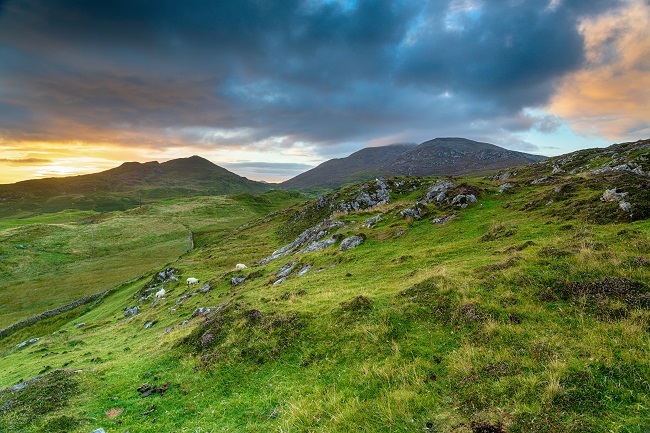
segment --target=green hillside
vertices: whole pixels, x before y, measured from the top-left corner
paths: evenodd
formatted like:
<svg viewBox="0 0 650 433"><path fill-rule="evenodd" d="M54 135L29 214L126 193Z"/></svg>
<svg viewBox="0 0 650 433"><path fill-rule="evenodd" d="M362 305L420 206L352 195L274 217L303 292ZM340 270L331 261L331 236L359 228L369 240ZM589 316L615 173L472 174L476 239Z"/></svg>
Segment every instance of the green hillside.
<svg viewBox="0 0 650 433"><path fill-rule="evenodd" d="M90 432L101 427L107 432L362 432L646 432L650 423L650 140L578 152L476 179L394 178L358 184L300 204L286 194L167 201L138 212L152 220L142 221L135 210L106 215L104 235L133 232L133 241L120 248L109 240L95 251L110 256L101 269L130 268L94 291L112 290L78 307L3 334L0 343L0 411L0 432ZM67 274L86 282L97 272L91 256L77 269L54 256L36 254L53 246L36 243L44 238L64 249L87 248L87 235L71 235L86 225L71 219L91 217L70 212L16 226L15 220L4 221L0 234L27 249L2 243L3 274L22 275L22 283L8 277L1 293L9 303L37 304L53 294L35 280L41 278L50 284ZM186 254L187 228L200 234L193 250ZM47 309L44 305L10 317L4 325ZM12 261L12 255L26 253L30 259ZM137 266L136 254L151 261ZM188 277L199 278L199 284L187 285Z"/></svg>
<svg viewBox="0 0 650 433"><path fill-rule="evenodd" d="M23 218L48 213L53 213L69 209L90 210L97 212L106 212L131 209L140 205L171 198L246 193L260 193L270 190L270 185L239 176L199 156L193 156L188 158L181 158L159 163L155 161L144 163L128 162L112 169L97 173L75 176L29 180L10 184L0 184L0 218Z"/></svg>

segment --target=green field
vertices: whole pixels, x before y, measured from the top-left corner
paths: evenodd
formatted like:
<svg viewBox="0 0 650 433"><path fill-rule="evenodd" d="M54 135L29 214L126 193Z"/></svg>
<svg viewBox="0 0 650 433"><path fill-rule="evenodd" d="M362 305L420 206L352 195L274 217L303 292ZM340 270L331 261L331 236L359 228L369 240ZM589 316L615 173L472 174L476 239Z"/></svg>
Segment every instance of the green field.
<svg viewBox="0 0 650 433"><path fill-rule="evenodd" d="M306 203L299 196L276 192L258 196L210 197L169 200L128 211L103 214L72 212L2 222L2 322L4 326L90 293L113 289L106 297L0 337L0 386L9 387L42 375L22 389L0 391L0 432L88 432L101 427L108 432L359 432L646 432L650 427L650 223L645 211L650 202L645 178L622 173L550 175L556 160L523 168L509 178L513 188L500 194L501 179L454 179L453 194L476 194L477 202L462 208L449 202L420 204L421 220L401 213L426 196L435 179L390 179L391 203L343 213L338 206L377 186L370 181ZM335 244L321 251L292 253L261 266L252 266L331 214L337 225L322 240L336 234ZM177 268L180 281L166 282L164 299L138 302L154 273L169 267ZM617 202L601 201L605 189L629 190L632 211L624 211ZM362 233L366 241L352 250L340 251L342 239ZM295 261L294 269L278 284L280 268ZM138 304L138 315L125 317L124 308ZM369 229L364 223L382 212L382 219ZM195 248L188 253L188 231L194 232ZM456 215L443 224L431 223L434 218ZM186 277L200 278L200 284L187 287ZM37 336L40 340L20 348L16 345ZM245 276L243 284L233 285L231 278ZM212 309L208 314L194 313L200 307ZM247 263L248 269L235 270L236 263ZM305 264L312 269L298 277ZM208 282L210 290L197 290Z"/></svg>

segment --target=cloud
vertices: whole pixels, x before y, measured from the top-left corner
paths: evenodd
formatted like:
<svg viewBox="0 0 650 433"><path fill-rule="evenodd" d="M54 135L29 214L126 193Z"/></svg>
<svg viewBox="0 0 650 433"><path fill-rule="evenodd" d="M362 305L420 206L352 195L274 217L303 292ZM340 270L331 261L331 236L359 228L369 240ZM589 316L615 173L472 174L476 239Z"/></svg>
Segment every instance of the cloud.
<svg viewBox="0 0 650 433"><path fill-rule="evenodd" d="M23 165L32 165L50 163L53 161L49 159L37 158L24 158L20 159L0 158L0 164Z"/></svg>
<svg viewBox="0 0 650 433"><path fill-rule="evenodd" d="M586 43L586 67L567 76L548 107L549 111L568 120L573 129L585 135L601 135L611 140L633 140L650 135L650 112L647 105L650 100L650 9L649 3L631 2L627 7L608 14L584 20L581 27Z"/></svg>
<svg viewBox="0 0 650 433"><path fill-rule="evenodd" d="M422 1L358 0L353 2L292 0L273 2L242 0L236 2L133 0L90 2L83 0L0 0L0 134L10 143L77 143L87 147L98 145L166 152L175 148L200 153L216 149L263 151L281 153L309 149L309 159L355 150L369 143L385 143L389 137L418 142L444 135L508 141L511 135L524 130L552 131L557 123L553 117L528 117L526 109L551 104L553 115L572 114L580 107L556 102L557 90L571 92L567 76L584 83L579 71L592 62L594 37L586 28L600 27L627 3L609 0L590 1L566 0L495 1L463 0ZM603 57L601 64L614 61L619 50L628 50L624 36L617 35L612 57ZM617 116L612 105L606 112Z"/></svg>

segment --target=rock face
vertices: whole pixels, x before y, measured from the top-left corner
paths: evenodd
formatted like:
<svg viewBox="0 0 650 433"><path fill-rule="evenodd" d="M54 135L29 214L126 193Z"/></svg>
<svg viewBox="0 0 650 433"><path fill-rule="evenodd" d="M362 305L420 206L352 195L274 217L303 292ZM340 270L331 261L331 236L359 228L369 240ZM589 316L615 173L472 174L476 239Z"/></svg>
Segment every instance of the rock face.
<svg viewBox="0 0 650 433"><path fill-rule="evenodd" d="M360 236L350 236L352 237L345 238L341 243L340 247L340 251L346 251L356 247L360 245L365 241L364 237Z"/></svg>

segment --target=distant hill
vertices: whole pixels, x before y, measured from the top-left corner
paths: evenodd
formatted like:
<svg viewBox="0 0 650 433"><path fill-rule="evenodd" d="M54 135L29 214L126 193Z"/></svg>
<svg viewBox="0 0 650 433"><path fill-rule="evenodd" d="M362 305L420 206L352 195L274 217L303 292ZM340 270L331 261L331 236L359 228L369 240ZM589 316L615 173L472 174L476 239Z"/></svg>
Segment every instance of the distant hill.
<svg viewBox="0 0 650 433"><path fill-rule="evenodd" d="M382 166L394 160L400 155L416 147L414 143L394 144L385 146L364 148L344 158L337 158L326 161L318 166L282 183L283 187L288 188L305 189L314 187L337 188L345 184L371 179L374 176L383 174Z"/></svg>
<svg viewBox="0 0 650 433"><path fill-rule="evenodd" d="M545 159L541 156L508 150L492 144L479 142L461 138L437 138L417 145L413 144L398 144L380 147L365 148L345 158L333 159L282 183L281 186L286 188L311 189L320 187L329 188L337 188L347 184L382 176L406 175L413 176L436 176L482 174L496 170L525 164Z"/></svg>
<svg viewBox="0 0 650 433"><path fill-rule="evenodd" d="M97 173L67 177L30 180L9 184L0 185L0 216L15 213L54 212L68 208L104 211L123 209L136 205L142 196L143 200L195 195L217 195L241 193L258 193L271 189L268 184L253 181L237 175L199 156L176 159L161 163L155 161L143 163L135 162L126 162L118 167Z"/></svg>

